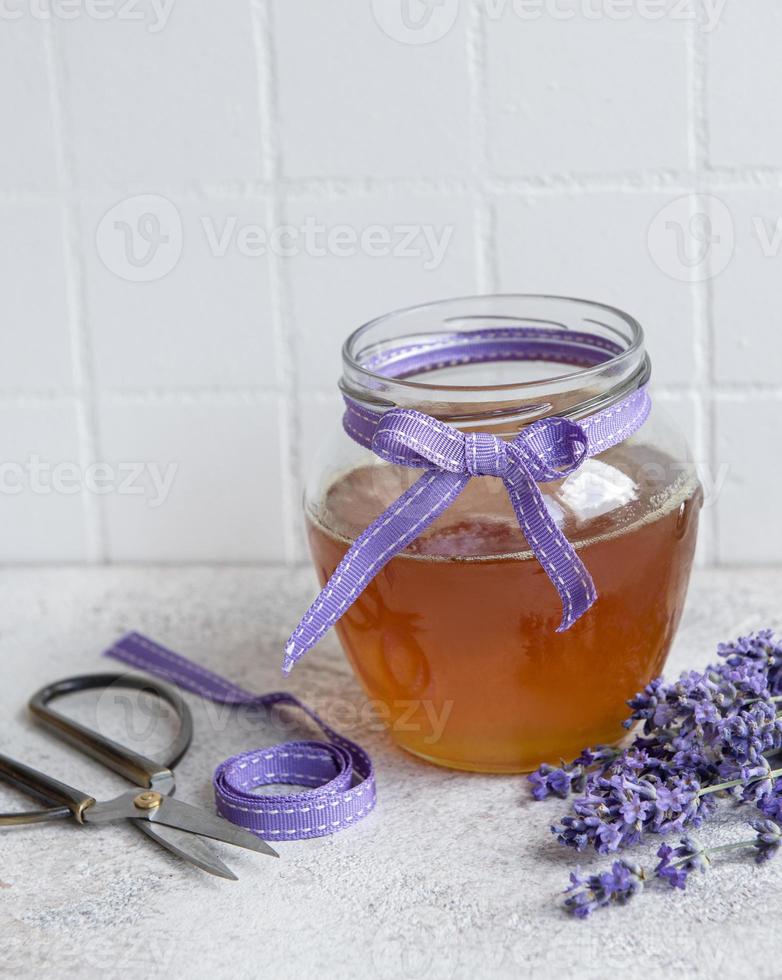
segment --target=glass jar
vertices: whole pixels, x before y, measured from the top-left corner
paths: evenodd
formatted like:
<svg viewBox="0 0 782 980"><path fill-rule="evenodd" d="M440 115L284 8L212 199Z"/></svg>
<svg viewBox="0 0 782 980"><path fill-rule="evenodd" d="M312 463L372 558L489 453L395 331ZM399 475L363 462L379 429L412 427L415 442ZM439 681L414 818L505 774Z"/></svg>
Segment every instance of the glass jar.
<svg viewBox="0 0 782 980"><path fill-rule="evenodd" d="M539 485L545 506L590 572L599 598L569 630L557 632L561 614L560 597L529 549L501 478L472 478L456 501L401 553L390 560L338 622L337 631L353 670L399 746L444 767L490 772L520 772L577 755L583 747L620 740L628 699L661 672L682 612L695 546L701 491L684 438L655 405L647 421L629 439L589 459L564 479ZM396 407L416 409L467 432L488 432L509 441L535 420L555 415L578 421L614 404L648 382L650 365L638 322L608 306L568 298L517 295L455 299L408 309L374 320L352 333L343 349L342 393L374 414ZM383 461L335 427L334 438L324 441L307 484L305 503L310 550L322 585L358 536L417 479L421 471ZM564 354L555 359L456 364L400 379L375 368L395 346L428 345L484 327L528 327L541 336L564 338ZM602 363L585 363L579 338L586 332L613 351Z"/></svg>

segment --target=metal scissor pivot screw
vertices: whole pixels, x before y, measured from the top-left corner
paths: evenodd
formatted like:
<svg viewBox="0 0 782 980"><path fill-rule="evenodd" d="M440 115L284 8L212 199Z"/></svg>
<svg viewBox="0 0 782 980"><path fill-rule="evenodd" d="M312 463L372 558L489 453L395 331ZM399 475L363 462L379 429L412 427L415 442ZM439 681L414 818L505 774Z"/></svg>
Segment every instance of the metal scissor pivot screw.
<svg viewBox="0 0 782 980"><path fill-rule="evenodd" d="M133 801L134 806L138 809L143 810L148 810L157 809L161 805L163 798L161 794L155 791L148 791L139 794Z"/></svg>

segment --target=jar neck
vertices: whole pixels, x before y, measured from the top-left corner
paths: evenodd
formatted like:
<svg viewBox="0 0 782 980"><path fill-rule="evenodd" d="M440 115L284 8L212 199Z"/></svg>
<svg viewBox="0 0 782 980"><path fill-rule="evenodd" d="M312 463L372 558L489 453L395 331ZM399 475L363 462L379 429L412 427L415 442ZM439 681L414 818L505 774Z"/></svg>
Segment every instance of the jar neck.
<svg viewBox="0 0 782 980"><path fill-rule="evenodd" d="M343 348L343 374L340 385L345 396L377 414L394 407L415 409L466 430L475 429L510 435L536 420L553 415L576 419L590 415L621 400L649 380L650 366L640 325L625 313L606 306L568 298L535 296L489 296L458 299L416 307L375 320L354 332Z"/></svg>

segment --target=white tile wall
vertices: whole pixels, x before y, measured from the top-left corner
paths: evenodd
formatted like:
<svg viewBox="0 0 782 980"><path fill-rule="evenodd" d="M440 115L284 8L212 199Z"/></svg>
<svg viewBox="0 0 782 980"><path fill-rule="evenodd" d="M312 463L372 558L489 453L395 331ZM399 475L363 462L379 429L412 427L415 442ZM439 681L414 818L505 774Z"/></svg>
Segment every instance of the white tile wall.
<svg viewBox="0 0 782 980"><path fill-rule="evenodd" d="M778 448L782 439L782 403L778 393L756 396L726 395L718 399L716 409L719 435L716 448L716 459L727 468L727 477L717 510L718 544L718 558L724 563L778 562L779 548L779 517L780 503L779 482L782 470Z"/></svg>
<svg viewBox="0 0 782 980"><path fill-rule="evenodd" d="M274 478L281 466L279 422L280 410L275 399L229 399L206 404L179 399L138 402L131 399L126 403L101 405L99 425L105 461L128 481L125 487L104 496L106 537L109 555L116 561L167 561L173 554L185 561L221 561L228 556L235 561L272 561L284 554L285 536L281 494ZM132 477L143 463L147 471Z"/></svg>
<svg viewBox="0 0 782 980"><path fill-rule="evenodd" d="M566 281L571 295L588 298L601 297L604 301L632 313L648 330L650 351L653 358L655 382L664 385L686 385L693 373L695 352L695 322L690 285L668 277L653 260L647 247L647 230L654 217L671 197L663 194L611 190L551 196L495 199L500 290L505 292L522 291L560 294Z"/></svg>
<svg viewBox="0 0 782 980"><path fill-rule="evenodd" d="M488 98L492 164L496 172L510 176L550 173L616 173L664 168L685 169L688 161L687 114L687 41L686 24L670 19L652 22L639 19L594 21L585 16L586 5L572 4L574 17L568 21L545 18L538 22L524 21L508 3L504 16L489 22L487 56Z"/></svg>
<svg viewBox="0 0 782 980"><path fill-rule="evenodd" d="M388 229L388 242L378 247L379 255L367 254L347 243L343 254L312 255L304 253L287 259L290 288L290 321L297 345L297 371L300 389L323 388L333 389L340 374L340 347L353 325L359 325L384 312L452 294L455 287L461 295L479 291L476 275L473 204L469 199L395 192L356 196L343 196L331 202L309 197L292 201L285 208L285 220L300 228L310 219L327 234L336 234L340 228L353 228L359 236L376 227ZM411 242L406 228L414 229L420 226Z"/></svg>
<svg viewBox="0 0 782 980"><path fill-rule="evenodd" d="M63 245L64 231L59 207L52 203L9 203L0 206L0 295L2 299L2 332L5 337L0 358L0 387L6 391L30 391L50 389L71 389L74 385L68 332L65 325L67 318L67 289Z"/></svg>
<svg viewBox="0 0 782 980"><path fill-rule="evenodd" d="M280 138L284 174L293 177L426 177L463 176L470 162L470 134L465 122L470 112L469 65L465 57L464 15L444 39L424 48L394 42L379 30L368 1L336 0L320 4L307 0L277 0L273 5L277 31Z"/></svg>
<svg viewBox="0 0 782 980"><path fill-rule="evenodd" d="M3 434L2 467L0 471L0 489L3 518L2 553L4 560L13 562L62 561L81 561L87 557L87 542L83 515L84 495L80 490L79 474L75 471L79 458L79 438L76 406L68 400L37 401L31 398L26 403L0 404L0 430Z"/></svg>
<svg viewBox="0 0 782 980"><path fill-rule="evenodd" d="M777 110L779 10L765 0L671 4L658 19L638 13L661 5L565 0L554 5L493 0L330 0L237 0L220 6L200 0L4 5L0 14L0 282L3 322L0 338L0 462L20 465L34 458L75 477L76 492L0 493L0 561L208 560L292 561L302 557L298 505L303 466L335 408L339 345L348 331L374 314L419 301L473 292L541 290L580 295L619 304L646 325L659 395L690 434L696 458L722 486L704 517L703 562L774 560L782 543L782 525L775 521L782 411L778 282L782 250L782 121ZM397 229L406 224L428 229L447 245L434 263L426 242L413 256L373 255L339 241L339 230ZM314 224L339 242L321 256L304 242L304 229ZM177 468L170 494L156 507L154 478ZM129 465L141 465L140 493L119 491Z"/></svg>
<svg viewBox="0 0 782 980"><path fill-rule="evenodd" d="M268 341L271 332L270 273L268 256L256 254L247 244L249 229L267 229L270 225L269 209L265 200L180 199L165 197L182 223L182 253L170 272L150 282L127 281L106 264L94 231L115 201L108 199L84 203L81 213L82 245L84 255L86 299L89 308L96 383L100 386L123 389L151 388L274 387L280 379L276 350ZM138 242L138 256L147 247Z"/></svg>
<svg viewBox="0 0 782 980"><path fill-rule="evenodd" d="M2 152L0 156L0 186L45 188L57 183L57 157L50 94L51 81L46 58L44 25L26 18L4 25L0 35L0 90L5 94L0 101L0 132L2 136Z"/></svg>
<svg viewBox="0 0 782 980"><path fill-rule="evenodd" d="M773 106L772 93L779 88L779 43L782 26L782 9L777 5L758 0L741 0L741 3L727 2L720 29L710 34L708 55L709 63L708 113L711 136L712 159L715 165L731 167L782 167L782 130Z"/></svg>
<svg viewBox="0 0 782 980"><path fill-rule="evenodd" d="M134 21L115 18L103 21L84 16L58 24L67 89L65 96L75 174L80 184L169 181L177 184L193 179L216 182L261 176L259 93L248 3L235 2L222 5L219 14L208 3L144 2L132 5L144 18ZM155 11L171 10L166 26L155 30L163 21Z"/></svg>
<svg viewBox="0 0 782 980"><path fill-rule="evenodd" d="M729 385L756 384L775 385L779 383L782 360L782 307L779 294L780 276L782 272L782 187L720 192L733 217L735 248L733 260L724 272L713 280L713 298L715 317L721 328L715 332L715 374L717 382Z"/></svg>

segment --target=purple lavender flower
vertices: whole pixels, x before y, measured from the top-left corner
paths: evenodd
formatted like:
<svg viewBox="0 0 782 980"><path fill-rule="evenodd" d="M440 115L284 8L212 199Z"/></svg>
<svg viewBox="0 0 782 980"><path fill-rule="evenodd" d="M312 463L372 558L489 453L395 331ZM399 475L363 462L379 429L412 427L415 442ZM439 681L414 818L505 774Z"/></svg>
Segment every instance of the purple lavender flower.
<svg viewBox="0 0 782 980"><path fill-rule="evenodd" d="M660 692L664 685L664 680L660 677L650 682L644 689L628 701L628 705L633 709L632 715L624 723L625 728L631 728L635 720L642 720L646 723L650 722L654 715L660 702ZM651 731L653 726L645 724L644 731Z"/></svg>
<svg viewBox="0 0 782 980"><path fill-rule="evenodd" d="M692 776L675 775L666 783L661 783L655 786L655 811L649 827L653 832L665 834L674 831L680 831L688 824L699 825L702 801L699 795L701 787L699 781Z"/></svg>
<svg viewBox="0 0 782 980"><path fill-rule="evenodd" d="M586 783L587 770L612 760L619 754L618 750L609 746L600 745L584 749L572 763L564 763L558 768L544 763L526 777L532 785L532 796L539 801L553 795L563 799L572 793L583 791Z"/></svg>
<svg viewBox="0 0 782 980"><path fill-rule="evenodd" d="M782 843L782 828L775 820L767 819L765 820L756 820L751 822L752 827L757 831L757 837L754 844L757 851L756 860L759 864L774 857Z"/></svg>
<svg viewBox="0 0 782 980"><path fill-rule="evenodd" d="M674 856L674 849L667 844L663 844L657 851L657 855L660 860L654 871L655 875L661 880L665 881L673 888L685 889L689 871L684 867L672 864L670 859Z"/></svg>
<svg viewBox="0 0 782 980"><path fill-rule="evenodd" d="M743 785L737 788L741 800L745 802L755 802L759 804L761 800L773 793L776 778L767 759L761 758L756 765L742 765L739 770L739 778L743 780Z"/></svg>
<svg viewBox="0 0 782 980"><path fill-rule="evenodd" d="M603 745L597 745L583 750L579 756L574 761L574 766L581 766L586 769L600 763L612 761L620 752L615 747Z"/></svg>
<svg viewBox="0 0 782 980"><path fill-rule="evenodd" d="M725 758L735 760L738 766L745 764L755 765L762 761L765 754L779 748L782 740L782 720L777 718L775 705L767 700L757 700L753 703L746 704L719 723L720 747Z"/></svg>
<svg viewBox="0 0 782 980"><path fill-rule="evenodd" d="M778 781L773 786L771 792L762 797L757 803L758 809L767 817L778 822L782 823L782 782Z"/></svg>
<svg viewBox="0 0 782 980"><path fill-rule="evenodd" d="M573 801L573 814L565 816L552 830L561 842L580 851L591 844L600 853L609 853L638 843L645 832L664 833L682 830L687 824L698 825L704 801L699 797L700 783L692 776L672 775L666 783L657 773L643 773L639 777L627 760L620 757L613 766L588 779L585 793Z"/></svg>
<svg viewBox="0 0 782 980"><path fill-rule="evenodd" d="M565 765L559 768L544 764L526 777L533 786L532 793L533 797L539 801L547 798L551 795L564 799L573 791L577 791L583 787L583 769L579 764Z"/></svg>
<svg viewBox="0 0 782 980"><path fill-rule="evenodd" d="M643 888L644 872L637 864L619 859L612 864L610 871L595 875L584 876L579 870L570 874L571 885L566 889L565 907L576 917L585 918L598 909L613 904L623 905Z"/></svg>
<svg viewBox="0 0 782 980"><path fill-rule="evenodd" d="M691 872L696 870L705 871L709 863L709 859L707 855L692 838L686 836L680 839L679 845L675 848L663 843L656 853L660 860L654 871L655 876L666 882L673 888L685 889L688 876Z"/></svg>
<svg viewBox="0 0 782 980"><path fill-rule="evenodd" d="M776 639L773 630L767 629L738 639L732 643L718 645L718 654L732 666L739 666L749 663L756 663L766 674L768 687L772 695L782 694L782 644Z"/></svg>

